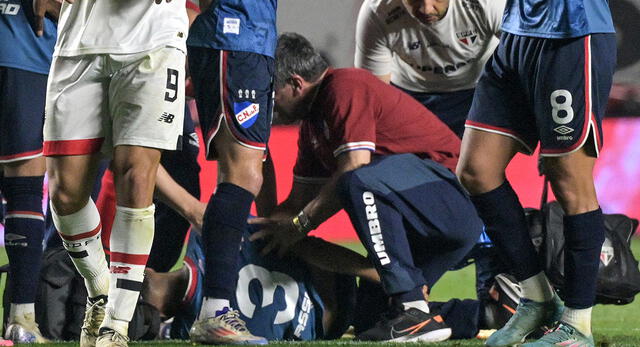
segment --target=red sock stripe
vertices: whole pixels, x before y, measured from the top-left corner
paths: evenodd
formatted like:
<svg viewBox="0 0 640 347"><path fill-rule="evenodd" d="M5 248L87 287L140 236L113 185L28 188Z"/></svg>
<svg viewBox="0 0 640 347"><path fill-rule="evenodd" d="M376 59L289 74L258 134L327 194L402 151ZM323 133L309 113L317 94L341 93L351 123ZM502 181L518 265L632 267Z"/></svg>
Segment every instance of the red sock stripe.
<svg viewBox="0 0 640 347"><path fill-rule="evenodd" d="M66 235L59 232L60 237L66 241L75 241L83 239L92 237L100 233L101 229L101 223L99 223L97 227L91 231L88 232L75 235Z"/></svg>
<svg viewBox="0 0 640 347"><path fill-rule="evenodd" d="M116 252L112 250L110 260L112 262L116 262L134 265L139 265L146 266L149 255L147 254L132 254L126 253Z"/></svg>

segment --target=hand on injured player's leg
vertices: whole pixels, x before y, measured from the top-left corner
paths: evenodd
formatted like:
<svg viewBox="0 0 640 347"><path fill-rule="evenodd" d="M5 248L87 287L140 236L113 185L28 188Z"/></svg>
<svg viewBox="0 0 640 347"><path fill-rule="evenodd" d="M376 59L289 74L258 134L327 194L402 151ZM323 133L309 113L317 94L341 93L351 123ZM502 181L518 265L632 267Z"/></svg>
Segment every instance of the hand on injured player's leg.
<svg viewBox="0 0 640 347"><path fill-rule="evenodd" d="M251 241L264 240L266 243L261 252L262 256L275 251L278 257L283 257L290 249L292 245L303 239L306 235L298 231L292 221L292 217L263 218L259 217L249 219L247 223L259 226L260 230L249 237Z"/></svg>

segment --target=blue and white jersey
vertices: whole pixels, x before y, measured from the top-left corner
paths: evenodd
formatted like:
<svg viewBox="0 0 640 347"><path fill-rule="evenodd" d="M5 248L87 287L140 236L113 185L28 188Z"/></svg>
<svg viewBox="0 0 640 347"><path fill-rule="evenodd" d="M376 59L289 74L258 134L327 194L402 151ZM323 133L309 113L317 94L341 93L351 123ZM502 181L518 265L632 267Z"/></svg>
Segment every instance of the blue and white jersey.
<svg viewBox="0 0 640 347"><path fill-rule="evenodd" d="M274 57L277 43L276 14L277 0L215 0L209 8L198 16L190 29L187 45L198 47L205 47L222 50L250 52Z"/></svg>
<svg viewBox="0 0 640 347"><path fill-rule="evenodd" d="M516 35L549 38L566 38L579 37L594 33L615 33L608 0L508 0L503 19L502 30Z"/></svg>
<svg viewBox="0 0 640 347"><path fill-rule="evenodd" d="M241 248L239 275L235 299L231 301L232 307L238 309L249 330L255 335L264 337L269 340L311 340L322 339L324 335L322 320L324 309L323 303L312 283L310 272L304 263L290 259L259 255L259 243L248 241L249 236L256 230L250 229L243 236ZM189 339L188 331L198 315L203 298L204 268L204 254L199 234L191 232L184 263L190 271L190 281L181 311L174 317L170 335L172 339Z"/></svg>
<svg viewBox="0 0 640 347"><path fill-rule="evenodd" d="M37 38L29 22L34 20L33 14L32 1L10 0L0 0L0 66L14 68L42 74L48 74L50 66L57 35L56 30L56 24L47 17L44 21L44 35Z"/></svg>

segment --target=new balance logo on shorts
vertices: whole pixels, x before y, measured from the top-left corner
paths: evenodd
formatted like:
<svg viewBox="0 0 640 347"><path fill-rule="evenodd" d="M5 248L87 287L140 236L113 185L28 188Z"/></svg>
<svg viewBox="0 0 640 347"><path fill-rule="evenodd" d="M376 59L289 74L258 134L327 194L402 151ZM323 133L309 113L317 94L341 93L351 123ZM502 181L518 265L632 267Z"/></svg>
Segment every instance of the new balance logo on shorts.
<svg viewBox="0 0 640 347"><path fill-rule="evenodd" d="M165 112L158 118L158 121L161 121L169 124L172 123L175 117L175 115Z"/></svg>
<svg viewBox="0 0 640 347"><path fill-rule="evenodd" d="M380 261L381 265L386 265L390 263L390 260L385 250L383 238L381 232L381 227L379 221L373 193L368 191L363 193L363 200L365 204L365 209L372 243L373 243L376 254Z"/></svg>

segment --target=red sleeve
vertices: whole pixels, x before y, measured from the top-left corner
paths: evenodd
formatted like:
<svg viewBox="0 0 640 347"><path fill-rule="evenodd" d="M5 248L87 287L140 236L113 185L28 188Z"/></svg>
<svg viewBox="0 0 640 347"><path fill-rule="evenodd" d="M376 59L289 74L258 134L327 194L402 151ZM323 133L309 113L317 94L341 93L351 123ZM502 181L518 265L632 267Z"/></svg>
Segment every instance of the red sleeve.
<svg viewBox="0 0 640 347"><path fill-rule="evenodd" d="M322 117L326 120L327 125L330 130L330 144L334 158L347 151L358 150L366 150L375 151L376 135L376 107L377 103L371 90L367 88L365 83L361 83L356 79L336 81L330 81L320 93L317 101L321 108Z"/></svg>
<svg viewBox="0 0 640 347"><path fill-rule="evenodd" d="M293 171L295 181L303 183L323 183L332 175L329 171L322 163L315 151L310 139L311 137L311 128L308 123L303 122L300 127L298 142L298 152L296 162Z"/></svg>
<svg viewBox="0 0 640 347"><path fill-rule="evenodd" d="M188 0L186 2L186 7L195 11L198 13L202 12L201 11L200 7L194 3Z"/></svg>

